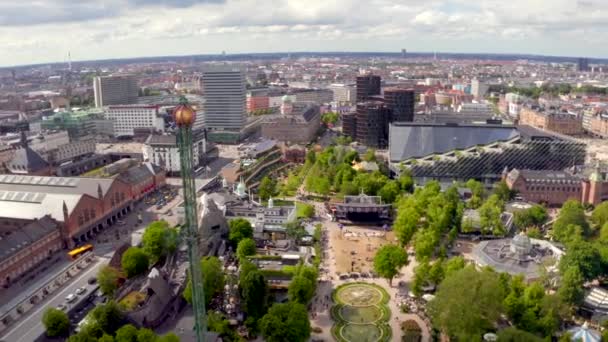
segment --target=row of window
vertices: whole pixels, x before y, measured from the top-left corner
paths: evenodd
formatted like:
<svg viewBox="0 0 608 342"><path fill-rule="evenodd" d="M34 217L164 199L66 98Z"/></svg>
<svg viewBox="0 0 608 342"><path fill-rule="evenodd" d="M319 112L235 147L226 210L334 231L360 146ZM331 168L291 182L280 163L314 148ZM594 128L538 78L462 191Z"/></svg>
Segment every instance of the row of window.
<svg viewBox="0 0 608 342"><path fill-rule="evenodd" d="M31 247L26 249L12 257L5 262L0 265L0 272L8 269L12 267L13 265L21 263L25 258L28 262L24 262L21 266L11 272L8 276L13 278L26 271L39 262L55 251L61 249L61 244L57 243L49 248L48 250L40 251L33 256L28 252L32 249Z"/></svg>
<svg viewBox="0 0 608 342"><path fill-rule="evenodd" d="M530 186L526 185L524 189L531 191L551 191L572 192L578 192L580 191L580 187L572 186L567 186L563 187L557 186Z"/></svg>

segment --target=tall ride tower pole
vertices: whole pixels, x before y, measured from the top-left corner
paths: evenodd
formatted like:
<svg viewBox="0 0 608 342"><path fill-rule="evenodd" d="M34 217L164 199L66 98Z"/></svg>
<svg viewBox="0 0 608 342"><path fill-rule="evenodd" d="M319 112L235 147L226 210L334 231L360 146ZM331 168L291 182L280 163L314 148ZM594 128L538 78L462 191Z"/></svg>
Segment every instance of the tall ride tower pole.
<svg viewBox="0 0 608 342"><path fill-rule="evenodd" d="M192 283L192 299L195 321L195 329L198 342L203 342L206 335L206 315L200 258L198 240L198 227L196 194L193 165L192 132L192 128L195 118L195 111L189 106L186 98L182 96L180 99L180 105L174 110L174 116L178 129L178 145L180 156L180 167L183 187L185 214L185 225L183 235L187 243L189 259L190 276Z"/></svg>

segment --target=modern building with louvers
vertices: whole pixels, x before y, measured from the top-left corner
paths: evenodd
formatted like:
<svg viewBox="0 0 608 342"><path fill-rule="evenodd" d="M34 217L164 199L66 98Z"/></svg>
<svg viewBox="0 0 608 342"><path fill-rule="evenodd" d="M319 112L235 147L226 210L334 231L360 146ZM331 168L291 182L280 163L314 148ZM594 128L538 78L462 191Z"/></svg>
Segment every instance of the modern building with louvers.
<svg viewBox="0 0 608 342"><path fill-rule="evenodd" d="M391 169L398 174L404 170L409 170L417 183L423 184L431 180L437 180L444 183L477 179L489 184L500 180L505 169L550 170L561 170L571 166L584 164L586 152L586 144L553 135L527 126L497 125L490 124L474 125L411 123L392 123L389 132L389 156Z"/></svg>

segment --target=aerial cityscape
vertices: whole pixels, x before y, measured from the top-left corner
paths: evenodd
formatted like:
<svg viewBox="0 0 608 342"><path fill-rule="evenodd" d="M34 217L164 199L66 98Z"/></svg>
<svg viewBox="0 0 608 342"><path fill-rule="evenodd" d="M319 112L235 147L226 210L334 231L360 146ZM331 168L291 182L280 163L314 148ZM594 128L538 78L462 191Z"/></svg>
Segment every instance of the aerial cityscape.
<svg viewBox="0 0 608 342"><path fill-rule="evenodd" d="M603 34L597 23L608 8L598 1L505 3L489 0L467 5L452 0L407 6L390 0L318 2L288 1L273 6L257 1L151 1L109 0L72 4L58 0L44 0L30 4L0 4L0 42L10 50L0 57L0 342L181 342L257 341L280 342L583 341L608 342L608 57L608 52L562 26L581 24L581 32ZM552 5L555 22L540 15ZM515 20L518 9L527 12L528 21Z"/></svg>

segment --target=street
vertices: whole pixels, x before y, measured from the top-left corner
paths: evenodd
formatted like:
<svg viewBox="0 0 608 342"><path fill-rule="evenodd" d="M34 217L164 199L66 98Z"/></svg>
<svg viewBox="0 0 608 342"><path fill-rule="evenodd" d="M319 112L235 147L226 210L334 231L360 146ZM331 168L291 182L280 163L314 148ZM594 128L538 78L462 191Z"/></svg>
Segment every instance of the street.
<svg viewBox="0 0 608 342"><path fill-rule="evenodd" d="M41 303L38 306L30 315L14 325L2 338L1 341L12 342L29 342L33 341L44 333L45 329L42 323L42 317L46 309L52 307L56 307L60 304L66 304L65 297L70 294L74 294L76 290L81 287L87 288L87 292L83 295L89 295L91 290L97 286L88 284L88 279L95 276L102 265L103 265L109 260L102 257L98 257L97 261L86 270L80 274L69 284L64 288Z"/></svg>

